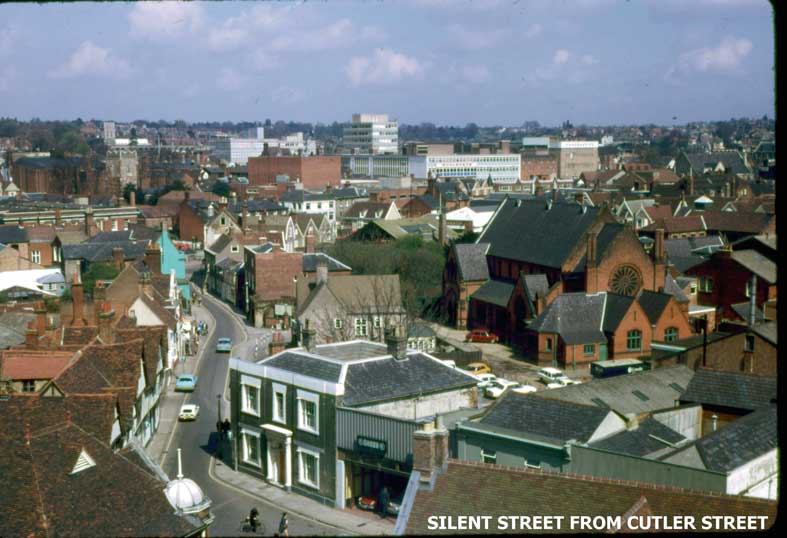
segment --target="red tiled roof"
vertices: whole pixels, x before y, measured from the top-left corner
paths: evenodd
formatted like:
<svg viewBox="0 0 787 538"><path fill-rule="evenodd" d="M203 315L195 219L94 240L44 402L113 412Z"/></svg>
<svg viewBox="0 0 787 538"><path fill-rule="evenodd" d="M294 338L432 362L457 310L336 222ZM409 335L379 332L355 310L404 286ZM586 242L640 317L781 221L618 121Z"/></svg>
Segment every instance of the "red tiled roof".
<svg viewBox="0 0 787 538"><path fill-rule="evenodd" d="M672 217L672 210L669 205L660 205L656 206L652 206L643 208L650 218L654 220L662 218L668 218Z"/></svg>
<svg viewBox="0 0 787 538"><path fill-rule="evenodd" d="M0 353L0 375L15 380L36 380L51 379L57 376L69 363L74 356L74 352L11 350Z"/></svg>
<svg viewBox="0 0 787 538"><path fill-rule="evenodd" d="M641 230L648 231L654 231L659 228L664 229L666 233L680 233L705 231L706 227L700 215L690 215L683 217L675 217L659 218L654 222Z"/></svg>

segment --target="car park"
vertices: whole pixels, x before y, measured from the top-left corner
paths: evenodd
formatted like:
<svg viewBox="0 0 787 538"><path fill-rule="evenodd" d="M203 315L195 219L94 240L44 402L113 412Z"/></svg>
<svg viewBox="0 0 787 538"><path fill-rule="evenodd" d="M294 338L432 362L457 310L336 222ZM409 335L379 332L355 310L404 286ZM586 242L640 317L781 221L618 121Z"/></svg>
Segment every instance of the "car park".
<svg viewBox="0 0 787 538"><path fill-rule="evenodd" d="M475 376L479 379L477 386L479 391L483 391L494 383L497 378L494 374L490 373L483 373Z"/></svg>
<svg viewBox="0 0 787 538"><path fill-rule="evenodd" d="M193 421L197 419L199 412L199 406L195 404L184 404L181 408L180 412L178 417L180 421Z"/></svg>
<svg viewBox="0 0 787 538"><path fill-rule="evenodd" d="M465 340L466 342L483 343L497 343L499 340L497 336L493 333L485 329L474 329L467 333Z"/></svg>
<svg viewBox="0 0 787 538"><path fill-rule="evenodd" d="M224 352L229 353L232 349L232 340L226 337L222 337L217 340L216 352Z"/></svg>
<svg viewBox="0 0 787 538"><path fill-rule="evenodd" d="M174 390L178 392L193 392L195 389L197 381L197 376L190 374L182 374L177 377Z"/></svg>

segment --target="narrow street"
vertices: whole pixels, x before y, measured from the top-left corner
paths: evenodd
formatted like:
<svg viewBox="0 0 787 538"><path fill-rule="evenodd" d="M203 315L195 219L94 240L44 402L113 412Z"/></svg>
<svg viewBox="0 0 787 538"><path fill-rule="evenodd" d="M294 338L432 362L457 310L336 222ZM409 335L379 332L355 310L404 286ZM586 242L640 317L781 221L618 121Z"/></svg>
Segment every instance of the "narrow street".
<svg viewBox="0 0 787 538"><path fill-rule="evenodd" d="M197 421L178 424L161 466L170 477L177 476L177 448L182 448L183 472L186 477L194 480L213 501L212 510L216 518L209 531L214 536L240 536L240 525L253 506L257 508L266 527L266 535L271 536L277 529L281 510L243 492L219 483L208 474L215 444L217 439L216 424L218 417L218 402L222 401L222 419L227 417L229 405L222 396L221 400L216 395L223 395L226 384L229 358L232 354L215 352L216 340L220 337L230 337L235 345L241 343L245 337L241 324L233 318L217 300L205 294L202 303L216 321L210 326L209 336L201 341L200 345L206 347L197 372L198 378L196 390L187 396L186 402L200 405L200 412ZM339 529L289 514L289 528L291 535L335 535L343 532Z"/></svg>

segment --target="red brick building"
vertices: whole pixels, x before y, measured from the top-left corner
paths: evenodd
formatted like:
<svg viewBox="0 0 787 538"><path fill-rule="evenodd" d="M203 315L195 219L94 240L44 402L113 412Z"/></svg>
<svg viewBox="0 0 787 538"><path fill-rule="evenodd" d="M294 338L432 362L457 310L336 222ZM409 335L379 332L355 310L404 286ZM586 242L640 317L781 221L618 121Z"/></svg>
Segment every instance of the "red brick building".
<svg viewBox="0 0 787 538"><path fill-rule="evenodd" d="M287 253L278 246L269 243L262 245L244 247L244 268L246 283L246 294L245 299L248 319L257 327L271 327L281 322L284 328L289 327L289 320L293 314L296 297L296 280L303 272L303 253Z"/></svg>
<svg viewBox="0 0 787 538"><path fill-rule="evenodd" d="M547 154L543 155L537 154L522 154L521 159L520 180L528 180L534 177L541 179L551 179L558 176L558 161L555 156Z"/></svg>
<svg viewBox="0 0 787 538"><path fill-rule="evenodd" d="M276 183L276 175L287 175L292 182L298 177L305 188L310 189L324 188L327 184L338 188L341 178L341 157L337 156L262 156L248 158L248 177L250 185L270 185Z"/></svg>

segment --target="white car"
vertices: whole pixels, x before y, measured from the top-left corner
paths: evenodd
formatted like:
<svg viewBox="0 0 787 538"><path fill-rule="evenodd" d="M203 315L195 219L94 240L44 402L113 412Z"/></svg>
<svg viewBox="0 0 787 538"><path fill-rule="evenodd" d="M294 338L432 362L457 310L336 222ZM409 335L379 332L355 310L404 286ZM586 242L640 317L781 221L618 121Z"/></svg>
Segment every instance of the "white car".
<svg viewBox="0 0 787 538"><path fill-rule="evenodd" d="M513 392L521 394L527 394L537 392L537 388L531 385L523 384L524 385L519 385L511 387L510 390Z"/></svg>
<svg viewBox="0 0 787 538"><path fill-rule="evenodd" d="M559 369L550 367L546 367L539 369L538 376L541 382L548 385L554 383L559 383L563 386L571 384L571 380Z"/></svg>
<svg viewBox="0 0 787 538"><path fill-rule="evenodd" d="M184 404L181 408L178 418L182 421L191 421L196 420L199 413L199 406L195 404Z"/></svg>
<svg viewBox="0 0 787 538"><path fill-rule="evenodd" d="M454 360L445 359L440 361L445 364L447 366L454 368L456 368L456 364Z"/></svg>
<svg viewBox="0 0 787 538"><path fill-rule="evenodd" d="M497 378L494 374L488 373L476 374L475 377L479 379L477 386L479 390L484 390L495 382Z"/></svg>
<svg viewBox="0 0 787 538"><path fill-rule="evenodd" d="M502 378L498 378L493 382L484 390L484 394L486 398L494 399L499 398L507 389L512 388L520 384L517 382L506 380Z"/></svg>

